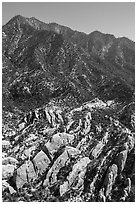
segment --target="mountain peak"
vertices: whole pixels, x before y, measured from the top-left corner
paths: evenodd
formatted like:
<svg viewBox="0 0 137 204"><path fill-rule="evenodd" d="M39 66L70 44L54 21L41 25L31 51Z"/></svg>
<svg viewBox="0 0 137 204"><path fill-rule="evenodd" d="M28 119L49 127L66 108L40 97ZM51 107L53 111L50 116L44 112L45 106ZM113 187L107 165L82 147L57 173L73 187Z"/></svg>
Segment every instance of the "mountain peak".
<svg viewBox="0 0 137 204"><path fill-rule="evenodd" d="M23 22L27 22L28 24L28 21L30 25L34 28L42 30L42 29L44 30L48 29L49 31L50 27L54 32L54 29L56 33L56 28L60 28L61 30L65 30L66 32L66 29L70 31L73 31L78 33L82 33L86 35L91 37L91 36L99 38L100 36L100 38L104 37L108 37L109 35L109 38L121 39L122 41L126 41L126 40L134 42L134 41L131 40L126 37L120 37L116 38L113 34L105 33L102 32L98 30L96 30L88 34L85 33L81 31L74 30L66 26L58 24L59 23L53 22L47 23L40 20L32 16L33 17L25 17L19 14L15 16L6 24L11 24L9 23L19 20L17 21Z"/></svg>
<svg viewBox="0 0 137 204"><path fill-rule="evenodd" d="M24 21L26 18L20 15L17 15L13 17L8 23L9 23L19 20L20 21Z"/></svg>

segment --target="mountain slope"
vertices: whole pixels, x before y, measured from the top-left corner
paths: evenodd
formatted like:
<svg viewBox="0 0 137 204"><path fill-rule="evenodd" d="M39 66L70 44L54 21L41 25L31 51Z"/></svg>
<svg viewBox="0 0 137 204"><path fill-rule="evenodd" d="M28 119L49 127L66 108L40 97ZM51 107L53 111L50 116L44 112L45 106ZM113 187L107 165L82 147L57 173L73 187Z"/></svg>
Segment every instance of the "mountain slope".
<svg viewBox="0 0 137 204"><path fill-rule="evenodd" d="M69 89L72 95L80 96L80 101L83 102L83 97L85 101L93 99L94 96L100 96L100 92L102 93L101 98L106 100L115 98L121 101L122 99L126 100L130 100L134 91L134 43L127 39L117 39L113 36L103 34L98 32L94 32L88 35L74 31L68 28L55 24L46 24L34 19L30 19L19 16L15 16L7 25L3 26L3 35L5 36L3 42L3 55L7 57L15 68L16 66L16 74L17 76L14 83L10 83L11 91L10 89L11 94L14 98L18 97L18 93L25 95L24 97L32 97L36 94L38 99L37 91L41 98L52 98L59 90L59 95L64 89ZM37 85L34 82L35 76L42 80L37 80ZM3 78L7 78L8 73L4 73ZM85 41L82 45L81 34ZM22 86L27 88L22 91ZM17 88L19 83L21 87ZM14 91L17 96L14 97ZM18 75L20 79L17 81ZM119 89L120 93L116 91ZM116 98L115 91L117 94ZM38 92L36 89L37 86Z"/></svg>

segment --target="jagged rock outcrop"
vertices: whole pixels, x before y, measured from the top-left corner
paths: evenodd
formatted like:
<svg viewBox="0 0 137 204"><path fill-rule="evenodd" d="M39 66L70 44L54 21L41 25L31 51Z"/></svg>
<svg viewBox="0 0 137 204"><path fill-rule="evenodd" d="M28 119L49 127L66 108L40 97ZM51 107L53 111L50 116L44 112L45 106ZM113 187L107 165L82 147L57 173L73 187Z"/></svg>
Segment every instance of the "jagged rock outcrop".
<svg viewBox="0 0 137 204"><path fill-rule="evenodd" d="M61 196L69 190L72 185L74 185L73 189L75 190L79 190L80 187L83 187L84 182L84 178L86 171L87 164L90 163L90 159L87 157L83 157L85 158L81 158L78 162L77 160L77 163L73 165L73 167L72 171L66 179L67 179L66 183L65 181L64 184L60 186L60 194ZM77 184L76 182L77 179Z"/></svg>
<svg viewBox="0 0 137 204"><path fill-rule="evenodd" d="M7 165L13 165L12 173L3 173L3 179L6 179L6 183L11 178L15 190L23 189L25 185L30 185L32 189L36 187L35 191L39 192L43 187L45 194L45 200L49 201L54 197L55 200L66 201L109 201L116 200L115 195L121 187L121 195L118 197L123 201L129 200L129 196L131 193L132 185L134 178L134 174L131 168L128 168L128 160L133 154L135 141L134 138L134 132L126 127L120 122L112 117L113 116L106 115L106 111L110 111L111 107L102 102L103 106L96 100L82 105L82 106L65 113L61 111L59 116L63 119L57 122L63 127L60 130L54 123L56 116L56 111L50 118L53 124L53 129L46 116L42 117L44 109L37 110L37 120L30 123L26 120L25 126L23 130L17 129L18 133L12 135L13 142L12 145L12 151L3 157L3 168ZM39 131L40 126L44 121L44 130ZM134 167L134 158L130 161ZM122 180L126 177L126 181Z"/></svg>

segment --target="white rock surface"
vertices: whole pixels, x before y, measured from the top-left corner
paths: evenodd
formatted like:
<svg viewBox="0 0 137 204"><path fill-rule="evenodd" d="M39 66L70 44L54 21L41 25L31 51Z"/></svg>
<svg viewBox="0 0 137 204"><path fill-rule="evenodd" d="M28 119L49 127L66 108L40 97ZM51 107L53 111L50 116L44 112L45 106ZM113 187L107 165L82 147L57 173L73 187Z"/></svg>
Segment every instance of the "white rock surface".
<svg viewBox="0 0 137 204"><path fill-rule="evenodd" d="M83 186L85 173L86 173L86 168L88 164L88 162L89 164L91 160L87 157L83 157L85 158L82 158L74 165L72 170L67 178L67 182L66 180L63 185L60 186L60 195L63 195L75 182L77 179L77 184L72 188L76 190L77 190L81 187Z"/></svg>
<svg viewBox="0 0 137 204"><path fill-rule="evenodd" d="M2 161L2 165L5 165L10 164L14 165L18 164L17 158L16 160L15 158L8 156L10 157L3 158Z"/></svg>
<svg viewBox="0 0 137 204"><path fill-rule="evenodd" d="M46 154L41 150L34 158L33 161L34 162L39 174L41 174L46 171L50 163L50 161Z"/></svg>
<svg viewBox="0 0 137 204"><path fill-rule="evenodd" d="M8 188L10 192L10 194L13 194L17 192L13 189L14 188L10 186L9 183L8 184L6 180L2 180L2 191L3 191Z"/></svg>
<svg viewBox="0 0 137 204"><path fill-rule="evenodd" d="M14 171L15 169L15 165L11 164L6 164L8 165L2 165L2 179L7 179L13 176Z"/></svg>
<svg viewBox="0 0 137 204"><path fill-rule="evenodd" d="M31 182L29 181L33 180L37 177L36 173L34 169L34 167L31 161L27 160L29 161L27 161L21 166L17 169L16 184L18 189L20 188L26 183Z"/></svg>
<svg viewBox="0 0 137 204"><path fill-rule="evenodd" d="M11 144L10 143L8 140L2 140L2 148L9 149Z"/></svg>

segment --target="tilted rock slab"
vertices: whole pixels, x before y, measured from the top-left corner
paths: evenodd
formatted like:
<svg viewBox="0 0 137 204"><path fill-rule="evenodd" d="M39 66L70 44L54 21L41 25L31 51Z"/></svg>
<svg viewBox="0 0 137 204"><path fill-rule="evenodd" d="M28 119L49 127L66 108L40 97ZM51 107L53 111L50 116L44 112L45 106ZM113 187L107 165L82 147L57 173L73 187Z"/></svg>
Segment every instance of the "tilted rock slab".
<svg viewBox="0 0 137 204"><path fill-rule="evenodd" d="M105 196L108 197L111 192L113 185L117 176L118 170L118 168L116 164L112 164L114 165L110 166L107 172L107 174L104 182L105 192Z"/></svg>
<svg viewBox="0 0 137 204"><path fill-rule="evenodd" d="M43 184L43 186L46 186L54 184L56 181L57 183L57 175L60 169L65 166L70 162L70 157L74 157L73 158L79 155L80 153L80 151L75 148L71 147L67 146L69 147L66 147L64 152L60 155L54 163L53 165L48 172L46 179Z"/></svg>
<svg viewBox="0 0 137 204"><path fill-rule="evenodd" d="M36 170L37 168L37 173L41 175L46 171L48 167L51 162L47 155L42 151L41 151L34 157L33 162L35 165Z"/></svg>
<svg viewBox="0 0 137 204"><path fill-rule="evenodd" d="M75 185L73 189L77 190L81 187L83 186L85 173L86 173L86 168L88 164L88 162L89 164L91 160L87 157L83 157L85 158L82 158L74 165L72 170L68 177L67 176L67 181L65 181L63 185L60 186L60 195L62 196L73 184L76 180L77 178L77 182L76 187Z"/></svg>
<svg viewBox="0 0 137 204"><path fill-rule="evenodd" d="M27 160L29 161L27 161L17 169L16 178L16 184L18 189L20 188L26 183L30 182L30 181L35 179L37 176L33 165L31 161Z"/></svg>

